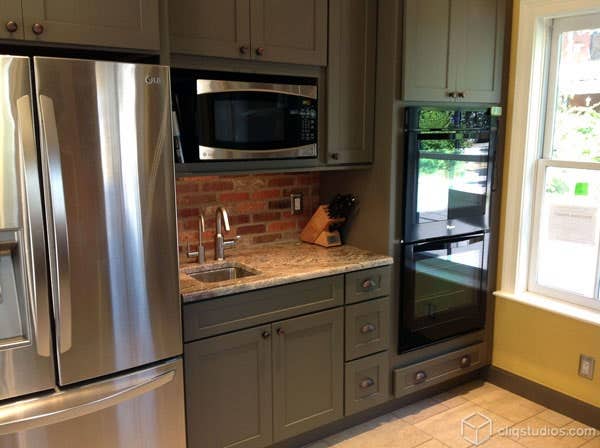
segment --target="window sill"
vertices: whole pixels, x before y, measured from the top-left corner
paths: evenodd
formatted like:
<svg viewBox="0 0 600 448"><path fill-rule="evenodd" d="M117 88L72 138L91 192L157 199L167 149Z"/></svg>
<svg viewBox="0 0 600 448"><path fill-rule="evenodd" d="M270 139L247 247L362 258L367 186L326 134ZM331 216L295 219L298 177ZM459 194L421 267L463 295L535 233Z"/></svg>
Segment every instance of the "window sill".
<svg viewBox="0 0 600 448"><path fill-rule="evenodd" d="M521 303L553 313L567 317L589 324L600 326L600 310L590 308L577 305L572 303L549 297L527 292L523 292L518 294L501 291L496 291L493 295L506 299L515 301Z"/></svg>

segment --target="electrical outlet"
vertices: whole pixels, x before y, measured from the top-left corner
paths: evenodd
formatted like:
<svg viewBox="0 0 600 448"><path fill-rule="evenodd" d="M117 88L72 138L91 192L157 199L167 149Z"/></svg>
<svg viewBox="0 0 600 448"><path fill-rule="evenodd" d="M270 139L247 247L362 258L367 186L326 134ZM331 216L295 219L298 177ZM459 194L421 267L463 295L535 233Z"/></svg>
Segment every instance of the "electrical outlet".
<svg viewBox="0 0 600 448"><path fill-rule="evenodd" d="M595 359L591 357L582 354L580 355L579 368L579 376L592 380L594 375Z"/></svg>
<svg viewBox="0 0 600 448"><path fill-rule="evenodd" d="M291 195L290 193L291 205L291 211L293 215L295 215L302 214L303 210L303 194L301 193L292 193Z"/></svg>

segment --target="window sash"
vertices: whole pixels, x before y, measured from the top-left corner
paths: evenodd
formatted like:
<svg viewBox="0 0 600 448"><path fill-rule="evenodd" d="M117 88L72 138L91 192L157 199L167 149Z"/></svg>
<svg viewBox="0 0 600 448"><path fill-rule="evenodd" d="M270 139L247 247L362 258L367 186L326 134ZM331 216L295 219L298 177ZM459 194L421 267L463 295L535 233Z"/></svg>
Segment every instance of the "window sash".
<svg viewBox="0 0 600 448"><path fill-rule="evenodd" d="M538 258L541 230L541 216L544 193L546 185L546 175L547 169L552 167L588 170L598 171L600 177L600 164L591 162L566 161L545 159L539 159L537 163L536 172L536 184L534 200L534 209L529 268L528 281L528 291L550 297L566 301L591 308L600 309L600 300L599 296L600 280L600 253L596 264L595 283L595 298L590 298L567 291L552 288L539 284L537 280L538 268Z"/></svg>

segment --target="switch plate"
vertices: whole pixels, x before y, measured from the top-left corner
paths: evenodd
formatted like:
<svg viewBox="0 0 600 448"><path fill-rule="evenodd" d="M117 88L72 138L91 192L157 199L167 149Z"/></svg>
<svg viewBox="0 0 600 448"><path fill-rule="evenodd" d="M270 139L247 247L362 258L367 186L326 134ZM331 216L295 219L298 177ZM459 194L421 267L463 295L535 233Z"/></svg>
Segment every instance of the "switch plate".
<svg viewBox="0 0 600 448"><path fill-rule="evenodd" d="M580 355L579 368L579 376L592 380L594 375L595 359L591 357L582 354Z"/></svg>
<svg viewBox="0 0 600 448"><path fill-rule="evenodd" d="M290 193L291 205L291 211L293 215L295 215L302 214L303 210L303 194L301 193L292 193L291 195Z"/></svg>

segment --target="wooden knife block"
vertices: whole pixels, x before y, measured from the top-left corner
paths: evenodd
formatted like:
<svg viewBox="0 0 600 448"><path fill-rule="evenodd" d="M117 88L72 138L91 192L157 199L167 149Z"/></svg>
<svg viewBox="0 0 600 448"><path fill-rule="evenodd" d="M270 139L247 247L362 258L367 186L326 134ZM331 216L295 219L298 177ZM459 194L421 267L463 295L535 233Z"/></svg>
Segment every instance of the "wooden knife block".
<svg viewBox="0 0 600 448"><path fill-rule="evenodd" d="M316 211L300 234L300 239L305 242L319 245L325 247L333 247L342 245L339 231L329 231L331 225L345 222L345 218L341 218L331 219L328 214L326 205L321 205Z"/></svg>

